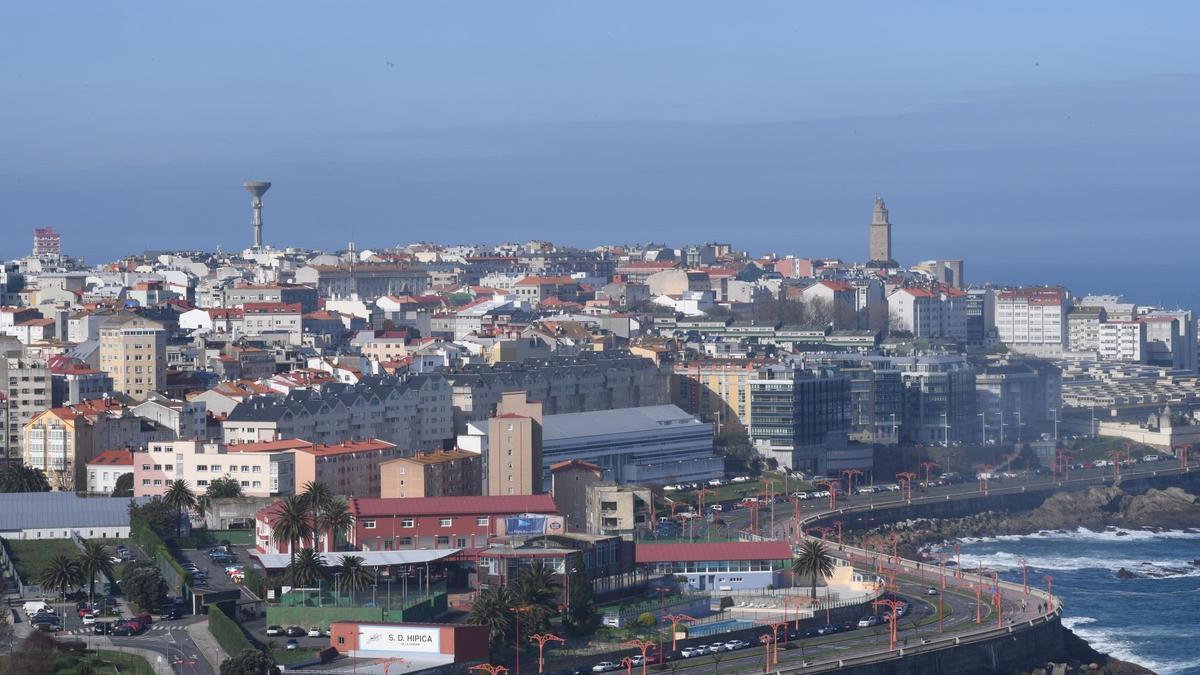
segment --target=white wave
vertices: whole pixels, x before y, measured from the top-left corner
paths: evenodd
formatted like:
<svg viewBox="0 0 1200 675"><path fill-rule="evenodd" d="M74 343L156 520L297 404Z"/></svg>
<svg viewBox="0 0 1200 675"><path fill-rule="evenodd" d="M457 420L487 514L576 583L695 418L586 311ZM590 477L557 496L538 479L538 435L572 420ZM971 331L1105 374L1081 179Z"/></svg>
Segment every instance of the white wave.
<svg viewBox="0 0 1200 675"><path fill-rule="evenodd" d="M1142 656L1134 651L1139 645L1126 638L1132 633L1128 631L1107 630L1093 627L1069 627L1080 637L1088 642L1093 648L1114 658L1142 666L1160 675L1173 675L1189 669L1200 667L1200 658L1184 661L1159 661ZM1064 618L1063 623L1068 623Z"/></svg>
<svg viewBox="0 0 1200 675"><path fill-rule="evenodd" d="M1069 571L1085 569L1105 569L1115 572L1123 568L1138 575L1159 578L1200 576L1200 567L1192 565L1186 560L1161 560L1149 561L1141 559L1057 556L1024 556L1029 568L1060 571ZM981 567L987 570L1004 571L1020 569L1021 556L1012 553L1000 552L985 554L974 554L965 551L961 557L963 570L971 570Z"/></svg>
<svg viewBox="0 0 1200 675"><path fill-rule="evenodd" d="M985 537L962 537L957 541L963 545L998 542L1012 542L1030 539L1093 542L1147 541L1168 539L1186 539L1191 540L1200 539L1200 532L1192 530L1164 530L1160 531L1109 527L1101 532L1080 527L1072 531L1064 530L1043 530L1027 535L1001 535Z"/></svg>
<svg viewBox="0 0 1200 675"><path fill-rule="evenodd" d="M1060 620L1063 626L1069 629L1073 629L1077 626L1094 623L1097 621L1095 618L1083 616L1077 617L1065 616Z"/></svg>

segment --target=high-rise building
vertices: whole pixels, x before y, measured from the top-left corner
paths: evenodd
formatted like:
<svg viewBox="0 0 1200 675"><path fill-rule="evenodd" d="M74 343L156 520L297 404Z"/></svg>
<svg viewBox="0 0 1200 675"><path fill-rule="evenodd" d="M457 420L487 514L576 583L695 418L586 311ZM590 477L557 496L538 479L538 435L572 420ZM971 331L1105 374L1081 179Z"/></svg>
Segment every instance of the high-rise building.
<svg viewBox="0 0 1200 675"><path fill-rule="evenodd" d="M781 366L762 369L757 379L751 381L752 422L750 436L762 456L776 459L780 465L813 473L826 463L820 458L824 447L840 438L842 446L851 429L851 392L849 376L834 367L820 367L810 368Z"/></svg>
<svg viewBox="0 0 1200 675"><path fill-rule="evenodd" d="M136 400L144 400L152 392L163 388L166 381L166 347L167 337L165 328L162 324L135 314L122 314L111 319L100 329L100 367L112 377L114 391Z"/></svg>
<svg viewBox="0 0 1200 675"><path fill-rule="evenodd" d="M504 392L494 414L488 421L488 441L485 456L485 468L489 495L531 495L543 492L542 440L542 407L540 403L528 401L525 391Z"/></svg>
<svg viewBox="0 0 1200 675"><path fill-rule="evenodd" d="M1070 295L1065 289L1056 287L1027 287L1001 291L996 294L996 326L1000 341L1021 351L1051 353L1060 352L1066 345L1068 337L1068 314L1072 305Z"/></svg>
<svg viewBox="0 0 1200 675"><path fill-rule="evenodd" d="M892 257L891 225L889 221L888 211L882 198L876 197L870 228L870 260L869 264L880 267L891 267L896 265Z"/></svg>
<svg viewBox="0 0 1200 675"><path fill-rule="evenodd" d="M51 257L57 257L61 256L61 236L48 226L44 228L34 228L34 234L33 255L38 258Z"/></svg>
<svg viewBox="0 0 1200 675"><path fill-rule="evenodd" d="M477 453L457 449L453 450L442 450L394 459L378 465L381 477L380 498L407 497L425 498L430 497L475 496L481 493L481 456Z"/></svg>
<svg viewBox="0 0 1200 675"><path fill-rule="evenodd" d="M0 393L5 398L0 407L5 417L0 427L4 434L0 438L0 459L20 459L23 455L23 427L33 417L51 405L52 397L51 372L43 362L23 357L21 345L12 337L0 336Z"/></svg>

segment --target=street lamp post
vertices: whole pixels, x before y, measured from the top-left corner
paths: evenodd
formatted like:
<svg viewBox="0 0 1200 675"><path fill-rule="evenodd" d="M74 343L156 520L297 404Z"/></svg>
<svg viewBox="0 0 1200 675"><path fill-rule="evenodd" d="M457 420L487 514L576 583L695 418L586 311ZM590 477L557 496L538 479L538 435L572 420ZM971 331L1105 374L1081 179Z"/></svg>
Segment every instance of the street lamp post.
<svg viewBox="0 0 1200 675"><path fill-rule="evenodd" d="M554 642L565 643L564 639L556 635L548 633L533 634L528 638L532 642L537 642L539 649L539 673L544 673L544 647L547 642Z"/></svg>
<svg viewBox="0 0 1200 675"><path fill-rule="evenodd" d="M508 668L501 665L483 664L468 667L468 671L479 671L487 673L489 675L501 675L510 671Z"/></svg>
<svg viewBox="0 0 1200 675"><path fill-rule="evenodd" d="M685 614L670 614L662 617L663 620L671 622L672 640L672 652L676 651L677 643L678 624L694 621L697 619Z"/></svg>
<svg viewBox="0 0 1200 675"><path fill-rule="evenodd" d="M1022 557L1019 560L1019 565L1021 566L1023 575L1023 587L1024 595L1028 596L1029 592L1028 583L1028 567L1026 559Z"/></svg>
<svg viewBox="0 0 1200 675"><path fill-rule="evenodd" d="M654 641L650 640L635 639L625 643L626 646L630 646L641 650L643 675L646 675L647 659L647 651L655 645ZM660 663L665 663L665 659L661 658L662 652L660 648L659 652L660 658Z"/></svg>
<svg viewBox="0 0 1200 675"><path fill-rule="evenodd" d="M760 636L760 641L764 646L765 652L764 673L769 673L772 662L771 645L775 640L773 634L767 633Z"/></svg>
<svg viewBox="0 0 1200 675"><path fill-rule="evenodd" d="M1047 574L1044 577L1047 587L1048 601L1047 605L1049 613L1054 611L1054 599L1052 593L1052 575Z"/></svg>
<svg viewBox="0 0 1200 675"><path fill-rule="evenodd" d="M520 631L521 614L530 613L533 608L526 606L520 606L511 608L515 615L515 674L520 675L520 654L521 650Z"/></svg>

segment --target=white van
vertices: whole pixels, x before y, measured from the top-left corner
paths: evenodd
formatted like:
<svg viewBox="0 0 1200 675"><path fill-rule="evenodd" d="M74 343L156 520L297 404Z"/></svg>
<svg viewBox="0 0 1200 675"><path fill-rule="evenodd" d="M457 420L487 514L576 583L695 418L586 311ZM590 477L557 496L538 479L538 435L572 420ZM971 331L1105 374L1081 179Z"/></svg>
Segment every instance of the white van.
<svg viewBox="0 0 1200 675"><path fill-rule="evenodd" d="M54 608L48 603L44 601L26 601L23 606L23 610L27 617L32 617L40 611L55 613Z"/></svg>

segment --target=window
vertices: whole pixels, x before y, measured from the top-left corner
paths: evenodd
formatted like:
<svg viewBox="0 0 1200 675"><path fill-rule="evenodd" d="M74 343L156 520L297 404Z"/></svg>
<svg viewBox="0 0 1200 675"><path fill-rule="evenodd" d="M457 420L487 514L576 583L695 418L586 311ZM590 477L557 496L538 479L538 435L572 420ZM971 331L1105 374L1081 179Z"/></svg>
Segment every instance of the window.
<svg viewBox="0 0 1200 675"><path fill-rule="evenodd" d="M436 539L436 544L439 546L449 546L450 536L438 536Z"/></svg>
<svg viewBox="0 0 1200 675"><path fill-rule="evenodd" d="M208 485L208 481L206 480L198 480L197 483L198 486L203 487Z"/></svg>
<svg viewBox="0 0 1200 675"><path fill-rule="evenodd" d="M362 523L364 529L376 529L376 520L363 520Z"/></svg>
<svg viewBox="0 0 1200 675"><path fill-rule="evenodd" d="M488 526L488 517L477 517L476 522L477 526Z"/></svg>
<svg viewBox="0 0 1200 675"><path fill-rule="evenodd" d="M401 518L401 527L406 528L412 528L415 526L413 518Z"/></svg>
<svg viewBox="0 0 1200 675"><path fill-rule="evenodd" d="M205 472L209 469L207 465L197 465L196 469L201 472Z"/></svg>
<svg viewBox="0 0 1200 675"><path fill-rule="evenodd" d="M261 481L253 481L253 482L252 486L256 488L260 488L263 486L262 485Z"/></svg>
<svg viewBox="0 0 1200 675"><path fill-rule="evenodd" d="M211 465L211 470L215 472L219 472L223 469L221 465Z"/></svg>
<svg viewBox="0 0 1200 675"><path fill-rule="evenodd" d="M439 518L439 527L452 527L452 518L449 517Z"/></svg>
<svg viewBox="0 0 1200 675"><path fill-rule="evenodd" d="M144 486L148 486L152 483L150 479L143 479L142 484Z"/></svg>

